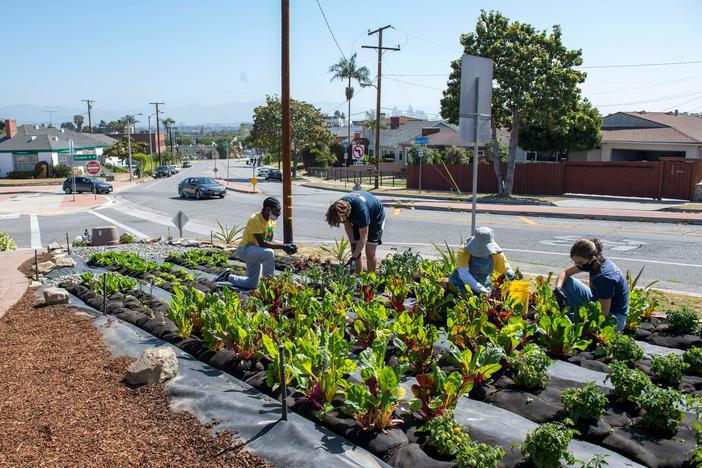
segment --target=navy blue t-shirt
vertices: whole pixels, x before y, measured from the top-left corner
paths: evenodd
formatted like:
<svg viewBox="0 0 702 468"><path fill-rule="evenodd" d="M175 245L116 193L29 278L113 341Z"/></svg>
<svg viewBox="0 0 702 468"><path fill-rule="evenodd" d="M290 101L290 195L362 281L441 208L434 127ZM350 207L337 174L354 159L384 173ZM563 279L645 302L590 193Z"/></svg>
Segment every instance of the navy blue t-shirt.
<svg viewBox="0 0 702 468"><path fill-rule="evenodd" d="M609 260L605 259L598 272L590 272L590 288L593 295L596 299L612 299L610 313L615 315L626 316L628 311L629 295L629 289L626 279L617 266Z"/></svg>
<svg viewBox="0 0 702 468"><path fill-rule="evenodd" d="M367 192L361 191L354 191L340 199L347 202L351 205L351 212L349 218L351 224L360 228L366 227L372 224L381 224L384 220L384 208L381 202L373 195Z"/></svg>

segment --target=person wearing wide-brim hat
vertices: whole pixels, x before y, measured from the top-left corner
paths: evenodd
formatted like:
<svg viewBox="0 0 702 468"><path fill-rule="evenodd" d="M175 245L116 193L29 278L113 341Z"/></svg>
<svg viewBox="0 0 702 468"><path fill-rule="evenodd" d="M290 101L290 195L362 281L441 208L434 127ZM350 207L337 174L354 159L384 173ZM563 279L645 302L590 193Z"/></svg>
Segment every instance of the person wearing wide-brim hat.
<svg viewBox="0 0 702 468"><path fill-rule="evenodd" d="M514 277L514 273L503 251L494 239L494 233L492 229L487 227L480 227L476 229L475 235L467 239L459 248L456 261L456 266L449 278L448 283L457 287L460 292L466 292L468 288L475 293L488 293L491 289L491 282L490 277L493 272L504 275L511 279Z"/></svg>

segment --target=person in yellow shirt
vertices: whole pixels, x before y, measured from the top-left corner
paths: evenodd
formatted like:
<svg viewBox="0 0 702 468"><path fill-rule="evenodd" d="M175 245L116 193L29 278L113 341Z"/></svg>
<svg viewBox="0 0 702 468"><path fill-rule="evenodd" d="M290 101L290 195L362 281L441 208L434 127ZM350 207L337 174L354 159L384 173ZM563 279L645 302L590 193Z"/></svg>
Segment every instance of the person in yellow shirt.
<svg viewBox="0 0 702 468"><path fill-rule="evenodd" d="M475 235L466 240L460 247L457 255L456 266L449 278L448 282L456 287L461 292L466 292L468 287L474 293L489 293L491 289L490 275L494 272L505 275L510 279L514 278L514 273L504 253L494 239L494 233L492 229L487 227L480 227L476 229Z"/></svg>
<svg viewBox="0 0 702 468"><path fill-rule="evenodd" d="M261 276L273 276L275 268L275 249L281 249L290 255L298 251L294 244L284 244L273 240L276 221L280 215L281 209L280 202L274 197L269 197L264 200L262 210L254 214L249 218L237 250L237 255L239 259L246 263L247 276L241 276L231 275L229 269L225 269L216 277L217 282L227 281L238 288L245 289L257 289Z"/></svg>

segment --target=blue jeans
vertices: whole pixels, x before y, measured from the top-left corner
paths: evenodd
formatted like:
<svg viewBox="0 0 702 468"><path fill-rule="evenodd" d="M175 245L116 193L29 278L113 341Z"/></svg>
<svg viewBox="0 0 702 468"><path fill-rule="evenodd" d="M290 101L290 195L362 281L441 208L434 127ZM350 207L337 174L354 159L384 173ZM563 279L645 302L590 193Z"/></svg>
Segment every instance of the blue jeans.
<svg viewBox="0 0 702 468"><path fill-rule="evenodd" d="M562 289L566 297L566 301L571 311L571 319L579 308L587 303L593 302L597 301L588 287L578 280L569 276L564 283ZM618 314L613 314L614 317L617 323L617 331L619 332L625 327L626 321L626 314L622 315Z"/></svg>
<svg viewBox="0 0 702 468"><path fill-rule="evenodd" d="M244 289L252 290L258 288L261 276L273 276L275 269L275 255L273 250L250 244L237 250L237 257L246 263L247 276L230 275L227 280L235 286Z"/></svg>

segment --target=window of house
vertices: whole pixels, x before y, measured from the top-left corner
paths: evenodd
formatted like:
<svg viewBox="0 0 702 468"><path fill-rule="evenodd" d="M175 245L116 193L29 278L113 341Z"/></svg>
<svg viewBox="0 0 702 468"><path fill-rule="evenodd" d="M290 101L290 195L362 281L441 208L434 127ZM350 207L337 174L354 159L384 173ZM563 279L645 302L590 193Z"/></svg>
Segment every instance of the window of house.
<svg viewBox="0 0 702 468"><path fill-rule="evenodd" d="M63 165L70 166L71 164L70 157L70 153L65 152L67 153L59 153L58 159L58 163Z"/></svg>
<svg viewBox="0 0 702 468"><path fill-rule="evenodd" d="M27 172L33 172L38 161L38 154L13 154L13 163L14 171Z"/></svg>
<svg viewBox="0 0 702 468"><path fill-rule="evenodd" d="M478 157L484 157L485 155L485 151L483 150L478 150Z"/></svg>

